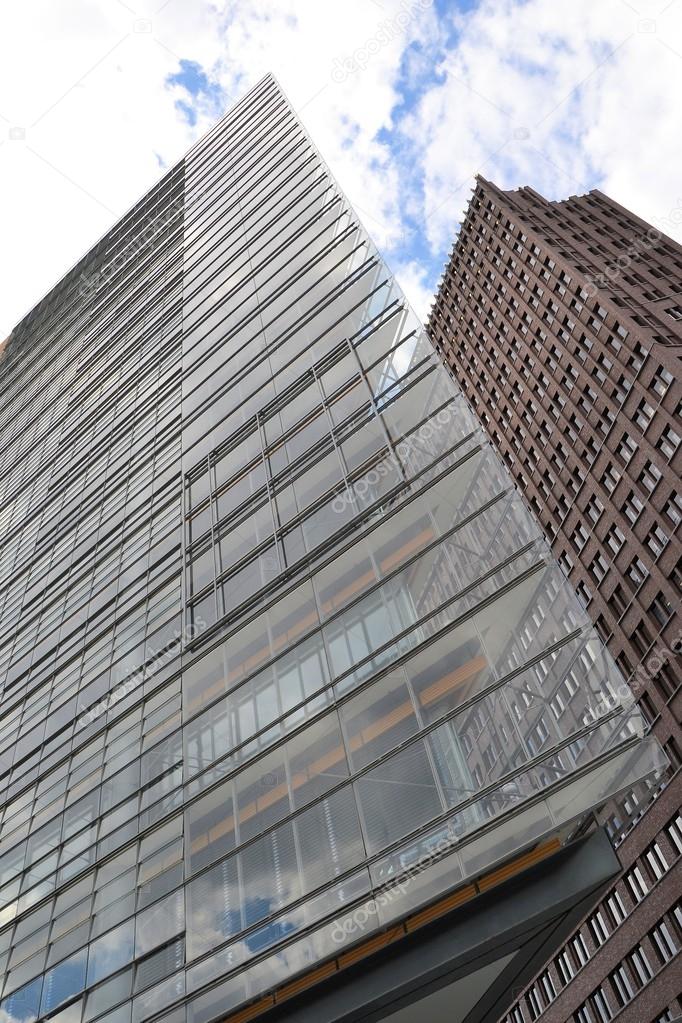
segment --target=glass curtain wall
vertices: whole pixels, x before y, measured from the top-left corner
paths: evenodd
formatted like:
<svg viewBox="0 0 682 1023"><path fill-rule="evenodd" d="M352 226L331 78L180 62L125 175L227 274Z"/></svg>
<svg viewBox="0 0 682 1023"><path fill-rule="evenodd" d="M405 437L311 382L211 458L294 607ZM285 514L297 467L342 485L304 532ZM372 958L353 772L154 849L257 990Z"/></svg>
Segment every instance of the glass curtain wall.
<svg viewBox="0 0 682 1023"><path fill-rule="evenodd" d="M61 1023L208 1023L539 840L559 833L614 792L662 772L664 761L626 697L622 682L499 460L276 82L269 76L250 91L17 328L5 357L0 426L5 483L3 569L7 584L3 615L0 808L0 1011L22 1023L50 1018Z"/></svg>

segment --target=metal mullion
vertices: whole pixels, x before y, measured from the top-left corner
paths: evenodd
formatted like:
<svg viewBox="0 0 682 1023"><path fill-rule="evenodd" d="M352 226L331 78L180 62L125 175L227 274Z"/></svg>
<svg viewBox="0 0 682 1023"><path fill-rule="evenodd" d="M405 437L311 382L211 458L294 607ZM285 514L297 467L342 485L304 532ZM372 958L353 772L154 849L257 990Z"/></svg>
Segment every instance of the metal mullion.
<svg viewBox="0 0 682 1023"><path fill-rule="evenodd" d="M369 525L371 527L363 533L363 537L369 535L378 524L379 526L379 521L369 513L369 509L375 508L379 506L379 503L385 503L387 499L383 498L380 502L373 506L369 506L368 514L362 516L363 520L361 525L365 526ZM459 467L465 461L482 449L479 446L464 456L465 457L454 466L447 467L446 471L440 474L437 478L432 481L434 483L438 482L452 471ZM326 545L322 545L318 554L318 558L323 556L326 550L338 546L338 542L337 544ZM268 607L272 606L282 599L285 594L280 593L275 595L271 601L267 606ZM458 528L459 528L475 516L469 516L468 518L449 531L446 535L447 537ZM473 436L473 434L468 436L465 440L454 446L455 447L445 454L451 453ZM317 571L330 563L329 559L328 561L324 561L316 566L315 571ZM419 495L417 492L416 494L408 495L406 503L413 499L416 499ZM531 548L532 544L529 544L514 556L516 557L527 549ZM344 553L348 548L347 546L340 551L336 551L335 558L341 553ZM477 510L476 514L480 513L486 506L493 502L488 502L486 505ZM432 468L434 463L426 467L425 472ZM295 584L294 589L300 584L300 579L299 582ZM383 580L381 580L375 585L380 585ZM495 499L495 500L499 499L499 494ZM266 594L267 598L272 595ZM190 645L194 648L194 643ZM237 628L241 628L241 624ZM401 487L405 486L403 483ZM332 618L336 617L335 614ZM328 621L333 619L329 618ZM441 459L437 460L441 462ZM231 631L230 635L233 634ZM385 521L385 519L381 521Z"/></svg>
<svg viewBox="0 0 682 1023"><path fill-rule="evenodd" d="M314 365L311 368L312 375L318 386L325 415L329 425L329 431L332 442L332 450L335 450L338 456L341 468L342 475L347 491L350 495L349 476L348 469L344 455L337 441L335 434L335 426L329 408L328 402L323 387L321 378Z"/></svg>
<svg viewBox="0 0 682 1023"><path fill-rule="evenodd" d="M559 754L579 739L591 735L600 725L609 723L619 716L620 711L613 711L601 718L597 726L584 726L569 736L564 736L550 749L540 751L521 764L506 771L494 781L471 791L468 797L453 806L449 806L433 817L428 827L436 827L488 795L492 794L506 784L542 765L550 757ZM425 737L432 734L444 723L455 719L466 711L466 706L452 711L445 717L412 735L359 770L351 773L322 794L272 824L261 833L236 846L229 855L234 856L258 842L262 837L273 833L284 824L296 820L303 814L348 786L354 788L357 781ZM574 778L590 772L598 763L605 763L627 749L637 744L637 739L633 736L618 747L602 751L591 761L572 773ZM425 827L421 826L368 857L369 862L375 862L419 837ZM569 782L562 776L522 801L524 806L530 806L545 798L548 792L560 790ZM191 875L191 880L207 874L219 859L199 869ZM185 808L204 796L207 791L216 791L216 785L183 804ZM504 813L485 823L495 827ZM219 785L238 776L237 771L227 779L221 779Z"/></svg>
<svg viewBox="0 0 682 1023"><path fill-rule="evenodd" d="M277 555L278 564L280 573L284 570L283 557L280 551L281 543L278 533L277 521L275 515L275 497L270 468L269 458L266 457L263 430L262 416L259 412L256 416L256 421L263 462L265 471L267 495L271 514L271 518L273 530L273 539Z"/></svg>
<svg viewBox="0 0 682 1023"><path fill-rule="evenodd" d="M209 488L210 525L211 539L212 559L214 571L213 576L213 590L216 621L219 620L222 608L219 608L217 578L218 578L216 549L217 539L216 535L217 523L217 502L215 497L214 476L215 475L212 461L210 454L206 457Z"/></svg>
<svg viewBox="0 0 682 1023"><path fill-rule="evenodd" d="M400 468L400 472L405 482L409 482L405 469L401 461L396 454L394 446L384 420L377 407L375 397L355 347L349 343L349 347L356 362L359 371L369 393L369 399L375 415L379 422L386 441L386 445L391 453L394 460Z"/></svg>
<svg viewBox="0 0 682 1023"><path fill-rule="evenodd" d="M301 322L309 322L330 305L338 299L345 290L361 281L377 264L367 261L363 266L354 271L351 277L341 285L337 285L317 302L315 306L297 319L276 337L259 356L264 359L269 358L271 353L279 351L297 332L300 328ZM227 394L236 384L246 378L247 372L241 371L231 378L227 386L220 389L223 395ZM208 360L217 347L217 343L202 357L200 365ZM229 338L233 337L243 325L243 320L230 332ZM249 340L237 351L243 351L248 345L252 344L256 335ZM315 344L328 331L316 336L311 344ZM352 311L362 305L365 299L357 302ZM262 314L259 309L260 325L263 332L263 323ZM279 314L274 320L270 321L270 325L274 324L283 314ZM345 316L340 316L336 322L343 320ZM374 293L381 286L377 286L370 294ZM193 418L198 416L198 411Z"/></svg>
<svg viewBox="0 0 682 1023"><path fill-rule="evenodd" d="M287 742L291 737L301 733L314 721L325 717L336 708L348 702L360 693L368 689L382 678L402 669L410 660L457 628L491 601L477 605L471 613L467 612L445 625L436 633L405 652L388 665L372 674L369 678L345 692L283 738L279 744ZM549 655L560 650L582 634L582 630L575 630L570 635L563 637L542 652L506 674L502 679L496 680L445 715L422 726L420 733L426 734L459 713L464 711L490 694L498 690ZM324 693L333 692L335 687L353 674L361 664L375 656L375 652L337 677L333 678L318 690L260 729L252 736L236 745L231 753L245 747L256 738L284 722L287 717L297 712ZM515 586L536 573L538 566L534 567L499 592L503 595ZM405 638L430 619L422 618L396 637L396 641ZM253 673L236 685L235 692L252 680ZM203 708L187 721L195 721L207 708ZM232 771L231 777L243 769L243 765ZM225 779L221 779L208 788L216 788ZM311 637L307 636L299 640L300 645ZM205 789L190 800L204 794ZM204 772L200 772L194 777L200 777ZM267 664L276 663L276 658ZM257 671L262 670L262 664Z"/></svg>

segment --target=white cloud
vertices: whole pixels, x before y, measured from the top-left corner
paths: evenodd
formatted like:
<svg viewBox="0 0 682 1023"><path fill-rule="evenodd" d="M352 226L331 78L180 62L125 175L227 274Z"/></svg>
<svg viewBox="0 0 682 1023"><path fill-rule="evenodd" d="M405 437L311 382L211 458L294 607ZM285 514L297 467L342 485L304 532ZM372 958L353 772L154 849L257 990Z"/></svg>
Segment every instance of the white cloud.
<svg viewBox="0 0 682 1023"><path fill-rule="evenodd" d="M442 56L443 82L424 93L416 110L406 117L402 126L422 164L425 227L431 246L438 251L451 241L454 219L464 212L473 175L478 171L506 189L528 183L550 198L559 198L598 187L648 219L665 216L678 202L681 143L676 124L682 85L682 52L673 52L668 41L682 38L682 5L639 4L641 14L620 0L575 0L570 4L558 4L549 0L529 0L521 4L507 0L486 0L466 18L453 14L452 26L458 33L457 43Z"/></svg>
<svg viewBox="0 0 682 1023"><path fill-rule="evenodd" d="M34 0L3 15L13 23L0 31L0 223L2 224L0 338L129 205L210 125L210 104L197 104L197 123L191 128L175 105L183 89L166 84L183 59L198 62L231 103L266 72L273 70L377 244L386 252L406 290L422 308L451 243L477 170L507 188L529 183L553 199L598 186L657 225L680 205L680 138L676 104L682 88L682 4L637 0L638 14L622 0L578 0L558 5L555 0L486 0L464 15L444 0L260 0L94 0ZM9 138L13 127L25 130L25 139Z"/></svg>
<svg viewBox="0 0 682 1023"><path fill-rule="evenodd" d="M414 260L394 264L391 268L411 306L422 322L426 320L434 298L434 290L431 281L427 279L427 273L423 265Z"/></svg>

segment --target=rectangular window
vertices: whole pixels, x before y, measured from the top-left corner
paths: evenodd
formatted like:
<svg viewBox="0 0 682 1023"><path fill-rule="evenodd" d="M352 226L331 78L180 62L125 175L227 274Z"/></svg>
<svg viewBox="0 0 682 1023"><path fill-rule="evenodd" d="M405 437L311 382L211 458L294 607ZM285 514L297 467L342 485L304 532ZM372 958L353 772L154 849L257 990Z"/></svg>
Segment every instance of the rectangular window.
<svg viewBox="0 0 682 1023"><path fill-rule="evenodd" d="M649 886L645 879L640 867L635 865L625 877L626 883L629 888L635 903L638 903L648 894Z"/></svg>
<svg viewBox="0 0 682 1023"><path fill-rule="evenodd" d="M653 417L654 413L654 409L645 399L641 399L634 416L634 420L644 434Z"/></svg>
<svg viewBox="0 0 682 1023"><path fill-rule="evenodd" d="M605 942L609 936L609 931L604 917L601 911L597 911L589 920L589 925L593 935L596 945L599 946Z"/></svg>
<svg viewBox="0 0 682 1023"><path fill-rule="evenodd" d="M568 949L565 948L560 954L557 959L556 962L557 971L564 984L569 984L575 972Z"/></svg>
<svg viewBox="0 0 682 1023"><path fill-rule="evenodd" d="M657 446L668 460L672 459L680 443L680 435L670 426L665 426L657 443Z"/></svg>
<svg viewBox="0 0 682 1023"><path fill-rule="evenodd" d="M609 1005L604 988L601 986L595 990L592 996L592 1003L594 1007L597 1019L602 1023L607 1023L612 1019L613 1014Z"/></svg>
<svg viewBox="0 0 682 1023"><path fill-rule="evenodd" d="M652 493L662 478L662 473L653 462L647 460L643 469L639 476L639 480L648 491Z"/></svg>
<svg viewBox="0 0 682 1023"><path fill-rule="evenodd" d="M650 531L646 538L646 543L655 558L659 558L669 541L669 537L660 526L656 525Z"/></svg>
<svg viewBox="0 0 682 1023"><path fill-rule="evenodd" d="M676 492L672 492L663 509L663 513L672 524L675 529L682 520L682 494Z"/></svg>
<svg viewBox="0 0 682 1023"><path fill-rule="evenodd" d="M609 569L609 565L601 554L596 554L589 566L590 571L597 584L601 583L605 577Z"/></svg>
<svg viewBox="0 0 682 1023"><path fill-rule="evenodd" d="M605 538L607 545L611 550L615 556L620 552L625 542L625 536L621 530L614 524L609 530Z"/></svg>
<svg viewBox="0 0 682 1023"><path fill-rule="evenodd" d="M626 516L633 525L635 524L640 515L643 510L644 505L634 491L630 491L623 504L623 510Z"/></svg>
<svg viewBox="0 0 682 1023"><path fill-rule="evenodd" d="M584 966L589 960L589 955L587 946L581 934L579 933L571 940L571 945L575 956L579 966Z"/></svg>

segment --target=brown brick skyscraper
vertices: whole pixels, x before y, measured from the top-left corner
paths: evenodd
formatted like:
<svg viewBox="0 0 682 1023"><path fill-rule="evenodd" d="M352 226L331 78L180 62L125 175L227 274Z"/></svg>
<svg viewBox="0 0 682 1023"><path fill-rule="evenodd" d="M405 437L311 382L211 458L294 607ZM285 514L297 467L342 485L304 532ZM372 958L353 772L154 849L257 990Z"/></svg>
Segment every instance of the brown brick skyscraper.
<svg viewBox="0 0 682 1023"><path fill-rule="evenodd" d="M682 247L598 191L552 203L528 187L506 193L479 176L464 223L449 260L428 325L431 338L471 402L543 526L555 552L622 669L672 764L671 778L661 794L639 791L604 811L624 873L559 954L521 996L508 1021L516 1023L541 1019L543 1023L600 1023L617 1016L619 1023L662 1023L682 1015L679 950L682 946L682 857L681 779L682 549L678 530L682 512L682 416ZM551 706L560 717L574 694L564 685Z"/></svg>

